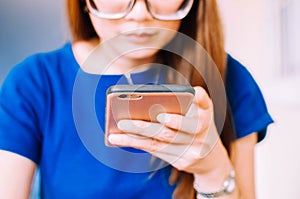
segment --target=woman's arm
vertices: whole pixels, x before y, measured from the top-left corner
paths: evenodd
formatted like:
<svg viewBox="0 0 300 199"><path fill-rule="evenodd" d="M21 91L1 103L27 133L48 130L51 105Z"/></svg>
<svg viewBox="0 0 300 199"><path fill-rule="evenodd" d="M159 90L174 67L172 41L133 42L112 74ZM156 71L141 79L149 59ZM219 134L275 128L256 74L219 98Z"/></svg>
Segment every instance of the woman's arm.
<svg viewBox="0 0 300 199"><path fill-rule="evenodd" d="M226 152L220 140L216 145L215 148L209 156L207 156L208 162L213 163L220 162L220 167L216 166L212 172L204 173L204 175L195 175L195 184L197 184L201 190L211 193L217 191L220 189L225 178L229 175L231 167L233 167L235 171L236 186L235 191L230 194L225 194L217 198L220 199L256 199L255 192L254 165L254 148L257 142L257 133L253 133L245 137L237 140L232 143L231 148L231 152L230 161L225 154ZM198 195L197 199L202 199L205 197ZM209 160L209 159L213 158L215 160Z"/></svg>
<svg viewBox="0 0 300 199"><path fill-rule="evenodd" d="M6 151L0 150L0 198L11 199L28 199L30 195L32 181L36 168L36 164L30 160L17 154Z"/></svg>
<svg viewBox="0 0 300 199"><path fill-rule="evenodd" d="M253 133L243 138L239 139L234 142L233 143L231 149L231 160L234 167L236 171L236 181L240 191L242 199L255 199L255 183L254 174L255 176L254 169L254 158L255 146L257 142L257 133Z"/></svg>

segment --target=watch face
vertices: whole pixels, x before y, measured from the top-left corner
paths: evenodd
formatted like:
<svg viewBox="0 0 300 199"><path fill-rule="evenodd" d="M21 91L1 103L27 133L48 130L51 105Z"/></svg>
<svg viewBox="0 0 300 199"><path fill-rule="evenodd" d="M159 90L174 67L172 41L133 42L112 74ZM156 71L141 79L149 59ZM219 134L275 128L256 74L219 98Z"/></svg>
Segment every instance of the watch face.
<svg viewBox="0 0 300 199"><path fill-rule="evenodd" d="M222 189L218 191L209 193L205 193L198 190L197 184L194 184L195 189L199 195L200 194L202 197L207 198L216 198L221 196L225 194L229 194L232 193L235 189L236 185L235 178L235 173L233 169L230 173L230 176L227 177L223 183Z"/></svg>
<svg viewBox="0 0 300 199"><path fill-rule="evenodd" d="M227 181L228 183L225 190L227 193L230 193L234 191L235 187L235 179L233 178L231 178Z"/></svg>
<svg viewBox="0 0 300 199"><path fill-rule="evenodd" d="M224 187L224 191L225 193L229 193L233 192L236 186L235 179L235 174L234 170L232 170L229 177L225 180L223 185Z"/></svg>

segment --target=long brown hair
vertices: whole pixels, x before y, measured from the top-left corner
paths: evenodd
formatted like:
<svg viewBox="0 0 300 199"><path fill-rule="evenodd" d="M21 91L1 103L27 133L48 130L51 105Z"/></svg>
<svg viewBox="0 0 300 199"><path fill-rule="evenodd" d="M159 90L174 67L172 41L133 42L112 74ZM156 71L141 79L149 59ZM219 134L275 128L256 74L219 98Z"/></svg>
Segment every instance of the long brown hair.
<svg viewBox="0 0 300 199"><path fill-rule="evenodd" d="M180 32L188 36L198 42L205 49L216 65L225 83L226 69L226 62L227 56L224 47L224 42L222 26L217 5L216 0L195 0L192 8L188 15L183 19L179 31ZM85 10L85 0L66 0L67 4L67 11L71 33L72 37L74 41L87 40L98 37L93 27L88 14ZM173 198L191 199L196 197L193 185L193 175L176 169L174 167L169 179L170 184L176 184L176 188L173 194ZM233 140L235 131L229 105L227 104L226 116L224 126L222 130L221 137L223 143L229 154L230 154L230 144ZM206 85L200 74L191 67L189 73L191 84L201 86L207 89ZM178 66L176 69L180 71L186 71L185 64L174 64ZM167 60L173 59L173 62L179 62L171 55L164 55L170 57L163 57Z"/></svg>

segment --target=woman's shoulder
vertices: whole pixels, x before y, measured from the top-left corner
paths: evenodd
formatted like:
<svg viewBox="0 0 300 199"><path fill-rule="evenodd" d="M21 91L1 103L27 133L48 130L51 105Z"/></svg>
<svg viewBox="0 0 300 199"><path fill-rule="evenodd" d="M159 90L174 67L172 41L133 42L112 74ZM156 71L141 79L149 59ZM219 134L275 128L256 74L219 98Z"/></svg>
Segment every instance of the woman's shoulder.
<svg viewBox="0 0 300 199"><path fill-rule="evenodd" d="M238 95L242 95L247 93L250 94L256 94L260 93L260 89L257 83L250 72L249 71L243 64L233 57L232 56L228 54L227 59L226 84L227 94L228 96L232 95L236 98Z"/></svg>
<svg viewBox="0 0 300 199"><path fill-rule="evenodd" d="M24 60L12 67L12 68L5 79L16 80L24 79L24 77L42 78L43 75L49 75L49 73L56 73L61 70L68 68L69 71L72 67L75 71L78 67L74 57L72 50L71 43L65 43L60 47L54 50L46 52L41 52L33 54L25 58Z"/></svg>
<svg viewBox="0 0 300 199"><path fill-rule="evenodd" d="M243 80L246 81L254 81L253 77L252 76L248 70L242 63L232 56L233 55L228 54L227 57L227 71L226 75L227 83L229 83L234 80L239 81Z"/></svg>
<svg viewBox="0 0 300 199"><path fill-rule="evenodd" d="M68 43L55 50L47 52L39 53L34 54L28 57L18 64L11 69L1 85L2 94L5 93L9 93L12 95L19 95L20 92L25 94L40 91L40 93L48 94L54 90L49 88L58 88L60 84L66 85L68 82L68 85L73 83L72 81L76 75L78 68L77 63L73 57L72 52L71 44Z"/></svg>
<svg viewBox="0 0 300 199"><path fill-rule="evenodd" d="M272 123L272 119L268 112L264 97L258 84L252 75L246 67L240 62L234 58L230 55L228 55L227 60L226 87L226 92L230 107L233 113L237 135L238 138L245 136L253 132L259 132L259 140L263 139L265 135L266 128L268 124Z"/></svg>
<svg viewBox="0 0 300 199"><path fill-rule="evenodd" d="M45 67L51 66L52 67L58 66L66 62L70 63L74 63L75 61L72 51L71 43L68 42L58 48L57 49L45 52L41 52L30 55L17 65L16 64L17 69L18 67L22 67L35 68L37 64L40 67L44 66Z"/></svg>

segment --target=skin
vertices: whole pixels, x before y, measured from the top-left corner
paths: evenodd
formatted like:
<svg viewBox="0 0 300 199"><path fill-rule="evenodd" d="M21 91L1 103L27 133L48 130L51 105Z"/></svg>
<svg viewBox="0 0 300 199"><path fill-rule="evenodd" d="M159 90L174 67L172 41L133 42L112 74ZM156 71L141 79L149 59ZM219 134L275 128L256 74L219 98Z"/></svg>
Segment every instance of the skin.
<svg viewBox="0 0 300 199"><path fill-rule="evenodd" d="M6 151L0 150L0 194L1 198L10 199L28 199L30 194L31 186L34 173L36 169L36 164L30 160L26 158L16 154Z"/></svg>
<svg viewBox="0 0 300 199"><path fill-rule="evenodd" d="M220 197L220 199L228 198L233 199L240 198L239 195L244 199L255 199L254 182L254 148L257 141L257 134L253 133L248 136L237 140L232 144L231 157L229 157L217 133L213 119L213 108L212 101L204 90L199 87L195 87L195 98L193 104L188 112L185 116L172 114L162 114L158 116L158 123L151 123L144 121L123 120L118 122L118 128L126 134L118 135L111 135L108 140L113 144L120 146L129 146L142 149L168 162L178 169L188 172L193 174L198 187L205 192L216 191L228 175L233 166L236 172L237 186L236 190L231 194ZM79 64L83 63L88 56L92 49L102 41L108 40L113 36L132 29L148 27L165 28L173 30L178 30L181 21L160 21L152 18L146 9L144 1L137 1L133 9L124 19L116 20L107 20L96 18L91 15L92 22L98 35L101 40L80 41L73 44L73 49L76 59ZM14 199L24 199L29 197L33 176L37 166L34 162L22 156L9 152L0 150L0 194L1 198ZM120 60L116 61L107 73L123 73L131 70L133 66L152 62L156 57L157 50L146 50L140 52L123 56ZM162 129L154 135L149 133L143 127L149 125L153 125L154 129ZM141 39L135 35L131 41L138 45L141 45ZM172 36L162 36L164 43L161 45L168 43Z"/></svg>
<svg viewBox="0 0 300 199"><path fill-rule="evenodd" d="M124 42L128 41L137 48L142 47L154 41L158 40L161 48L171 40L174 35L169 34L165 34L158 29L165 29L177 31L179 29L181 21L180 20L174 21L162 21L153 18L147 10L146 5L143 1L137 1L135 5L129 14L125 18L117 20L107 20L98 18L90 14L91 21L101 41L84 41L75 43L73 47L76 57L80 63L83 63L89 53L95 46L101 42L105 42L119 35L122 35L122 40L124 37ZM156 56L158 49L145 49L140 51L136 51L128 54L115 61L109 69L104 72L107 74L120 74L125 73L133 69L134 66L142 65L155 62ZM139 35L138 29L142 31L148 28L155 28L155 33L152 35ZM93 68L88 68L84 71L92 73L96 73ZM125 37L124 32L133 31L133 34L127 35ZM118 51L118 48L113 50ZM122 44L118 45L122 47Z"/></svg>

